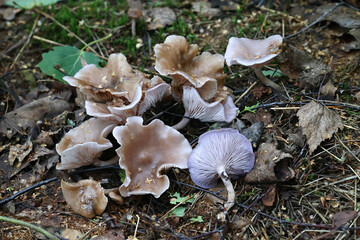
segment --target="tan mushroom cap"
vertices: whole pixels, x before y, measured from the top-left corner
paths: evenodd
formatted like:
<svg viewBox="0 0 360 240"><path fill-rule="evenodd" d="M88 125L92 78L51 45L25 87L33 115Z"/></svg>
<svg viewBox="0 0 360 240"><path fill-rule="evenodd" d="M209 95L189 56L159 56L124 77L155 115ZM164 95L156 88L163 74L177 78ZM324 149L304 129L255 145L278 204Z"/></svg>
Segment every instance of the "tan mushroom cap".
<svg viewBox="0 0 360 240"><path fill-rule="evenodd" d="M104 211L106 207L108 202L108 198L104 194L104 190L98 182L93 180L81 180L76 183L68 183L62 180L61 182L61 186L64 198L66 201L75 212L85 217L91 218L97 215L101 215Z"/></svg>
<svg viewBox="0 0 360 240"><path fill-rule="evenodd" d="M147 125L142 125L144 120L140 117L130 117L124 126L115 127L112 134L121 146L116 150L120 158L119 165L126 171L126 177L124 182L119 188L121 196L126 197L133 195L153 194L157 199L169 186L169 180L167 176L161 174L161 171L172 167L187 168L187 158L192 149L189 143L182 134L170 127L165 125L162 121L156 119Z"/></svg>
<svg viewBox="0 0 360 240"><path fill-rule="evenodd" d="M107 65L103 68L99 68L94 64L86 64L80 71L76 73L74 77L66 76L63 79L68 82L72 86L77 87L85 94L85 99L97 102L105 102L110 101L115 98L124 98L127 100L133 99L137 88L144 77L142 73L133 71L131 66L128 63L126 58L123 54L120 53L116 54L110 54Z"/></svg>
<svg viewBox="0 0 360 240"><path fill-rule="evenodd" d="M218 54L212 54L208 52L203 52L201 55L197 56L198 52L198 45L194 44L189 45L184 37L175 35L171 35L166 38L163 44L156 44L154 48L156 59L155 69L161 74L171 76L173 80L171 84L172 89L172 93L175 98L181 98L182 85L190 85L197 88L202 98L206 100L212 98L216 92L218 84L221 86L225 78L225 74L223 73L224 59L222 55Z"/></svg>
<svg viewBox="0 0 360 240"><path fill-rule="evenodd" d="M230 37L227 48L224 56L227 64L230 66L236 64L240 64L246 66L252 66L266 63L267 62L278 55L280 53L279 48L282 43L283 39L280 35L274 35L262 40L255 40L246 38L242 38Z"/></svg>
<svg viewBox="0 0 360 240"><path fill-rule="evenodd" d="M112 105L108 103L98 103L90 101L85 101L85 107L88 115L100 118L112 122L120 124L125 124L127 118L133 116L141 115L147 111L151 106L153 106L165 96L170 94L170 86L166 83L158 76L154 76L151 80L146 78L142 79L141 85L136 90L135 94L128 104L120 103Z"/></svg>
<svg viewBox="0 0 360 240"><path fill-rule="evenodd" d="M112 131L115 126L116 125L100 119L93 118L86 121L79 126L69 131L56 146L56 150L61 157L61 162L57 164L56 169L61 170L71 169L92 164L98 166L112 164L119 158L115 157L108 161L101 161L99 158L103 151L112 147L112 143L105 137Z"/></svg>
<svg viewBox="0 0 360 240"><path fill-rule="evenodd" d="M204 101L199 94L195 88L188 86L183 86L183 103L185 110L185 117L193 118L205 122L210 122L221 121L230 122L236 118L238 109L235 105L231 96L224 96L224 89L221 93L222 97L222 101L217 101L209 103Z"/></svg>

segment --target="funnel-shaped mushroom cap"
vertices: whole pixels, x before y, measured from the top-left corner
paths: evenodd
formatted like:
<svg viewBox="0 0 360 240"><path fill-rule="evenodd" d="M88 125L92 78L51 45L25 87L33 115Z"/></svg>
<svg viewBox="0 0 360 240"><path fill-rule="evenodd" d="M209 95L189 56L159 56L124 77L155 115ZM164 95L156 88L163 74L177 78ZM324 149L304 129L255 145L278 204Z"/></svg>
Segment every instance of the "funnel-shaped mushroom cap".
<svg viewBox="0 0 360 240"><path fill-rule="evenodd" d="M66 201L75 212L85 217L91 218L97 215L101 215L104 211L106 207L108 202L108 198L104 194L104 190L98 182L93 180L82 180L76 183L68 183L62 180L61 182L61 186L64 197Z"/></svg>
<svg viewBox="0 0 360 240"><path fill-rule="evenodd" d="M208 52L203 52L201 55L197 56L198 52L198 45L193 44L189 45L184 37L180 36L172 35L166 38L164 44L156 44L154 48L156 59L155 69L162 75L170 75L173 80L171 84L172 88L172 93L175 98L181 98L182 85L189 85L197 88L202 98L206 100L211 98L215 95L218 83L222 83L225 77L223 72L224 62L223 56L219 54L212 54Z"/></svg>
<svg viewBox="0 0 360 240"><path fill-rule="evenodd" d="M141 83L136 89L135 93L132 99L128 101L123 101L119 98L110 103L98 103L90 101L85 101L85 107L88 115L104 119L111 122L123 124L125 123L127 118L131 116L141 115L157 102L161 100L165 96L170 94L169 92L170 86L166 83L158 76L154 76L151 80L146 78L143 79Z"/></svg>
<svg viewBox="0 0 360 240"><path fill-rule="evenodd" d="M56 146L56 150L61 157L61 163L58 164L56 168L59 170L64 170L68 169L77 168L91 164L100 166L101 165L112 164L113 160L105 161L98 160L103 151L112 147L112 143L106 138L108 134L112 131L115 126L116 125L100 119L93 118L86 121L79 126L69 131Z"/></svg>
<svg viewBox="0 0 360 240"><path fill-rule="evenodd" d="M162 121L156 119L146 126L142 125L144 120L140 117L130 117L124 126L115 127L112 134L121 146L116 150L120 158L119 165L126 171L126 177L124 182L120 188L120 194L125 197L133 195L153 194L157 199L169 186L169 180L167 176L161 174L161 171L172 167L187 168L187 158L192 149L188 142L182 134L170 127L165 125Z"/></svg>
<svg viewBox="0 0 360 240"><path fill-rule="evenodd" d="M279 54L279 47L284 39L279 35L274 35L262 40L254 40L246 38L241 38L231 37L229 40L224 57L226 61L227 65L232 66L230 65L238 64L246 66L252 66L256 65L263 64L270 60Z"/></svg>
<svg viewBox="0 0 360 240"><path fill-rule="evenodd" d="M201 97L196 89L192 87L188 86L183 86L183 102L185 110L185 116L191 118L198 119L203 122L220 121L230 122L236 118L237 113L238 109L235 105L231 97L227 95L225 103L220 102L222 101L217 101L210 103L205 102Z"/></svg>
<svg viewBox="0 0 360 240"><path fill-rule="evenodd" d="M137 88L144 77L142 73L138 72L133 72L132 67L127 62L126 57L120 53L118 54L111 54L105 68L99 68L92 64L86 64L80 71L76 73L74 77L66 76L63 79L68 82L72 86L77 87L84 93L86 101L87 100L98 102L107 102L119 98L131 101L135 94Z"/></svg>
<svg viewBox="0 0 360 240"><path fill-rule="evenodd" d="M220 174L225 172L229 177L243 174L249 172L253 167L255 158L251 144L246 138L236 130L230 129L222 129L218 130L213 130L202 134L199 138L198 144L194 150L193 150L188 159L188 166L192 181L199 186L205 188L215 187Z"/></svg>

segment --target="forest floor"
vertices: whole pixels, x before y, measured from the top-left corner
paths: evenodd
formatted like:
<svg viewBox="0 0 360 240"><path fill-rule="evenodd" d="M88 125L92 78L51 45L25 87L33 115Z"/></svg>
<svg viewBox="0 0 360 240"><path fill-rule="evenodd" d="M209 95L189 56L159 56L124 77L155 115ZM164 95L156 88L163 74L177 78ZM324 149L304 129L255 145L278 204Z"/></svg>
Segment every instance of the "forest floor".
<svg viewBox="0 0 360 240"><path fill-rule="evenodd" d="M196 4L191 1L142 1L144 17L136 20L136 36L132 37L131 20L127 15L128 6L126 1L75 1L70 0L24 10L11 8L0 1L0 150L0 202L25 189L29 190L0 205L0 215L30 223L64 239L360 239L360 229L358 184L360 179L360 14L358 1L260 1L261 3L245 0L240 4L228 0ZM82 107L75 102L76 89L42 72L38 66L44 53L51 51L53 47L68 45L96 54L105 66L110 53L123 53L132 66L150 76L156 75L154 49L155 44L163 43L166 37L173 34L185 37L189 43L199 45L199 51L224 54L230 37L243 37L261 39L277 34L284 37L280 55L264 67L262 71L286 89L286 97L281 97L270 88L258 82L252 68L240 66L223 67L227 75L225 85L233 91L233 96L240 113L232 124L208 123L192 120L181 132L194 147L199 136L210 129L239 126L240 121L247 127L259 121L265 123L260 142L254 146L257 164L268 169L257 174L266 176L257 181L245 180L243 176L233 181L236 195L236 205L230 210L226 223L217 219L227 195L221 182L216 188L206 190L197 187L191 180L188 170L171 169L165 173L170 179L170 188L158 198L148 195L126 197L123 204L110 200L103 215L89 218L74 213L63 197L59 180L69 176L65 171L56 171L55 166L61 160L54 147L67 132L89 118ZM73 181L90 178L100 181L105 188L120 186L122 181L118 168L99 169L90 166L70 175ZM168 125L178 123L184 111L181 103L171 100L159 103L144 114L145 123L157 117ZM19 224L0 221L0 239L46 239L42 234ZM54 107L44 100L48 95L68 102ZM272 155L259 151L260 147L273 150ZM54 64L53 68L61 71L62 67ZM21 112L15 110L25 106Z"/></svg>

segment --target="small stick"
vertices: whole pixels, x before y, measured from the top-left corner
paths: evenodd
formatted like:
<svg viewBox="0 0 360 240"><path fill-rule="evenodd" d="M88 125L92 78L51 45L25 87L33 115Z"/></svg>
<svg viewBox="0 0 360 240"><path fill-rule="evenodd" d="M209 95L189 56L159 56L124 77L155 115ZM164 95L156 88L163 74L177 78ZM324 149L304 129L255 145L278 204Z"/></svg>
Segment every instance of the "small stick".
<svg viewBox="0 0 360 240"><path fill-rule="evenodd" d="M250 85L250 87L246 89L246 91L238 98L236 100L234 104L237 105L240 101L242 99L255 87L258 82L259 81L255 81L254 83Z"/></svg>
<svg viewBox="0 0 360 240"><path fill-rule="evenodd" d="M24 221L11 218L6 217L4 216L0 216L0 221L3 221L19 225L24 226L30 228L30 229L40 233L44 235L51 240L56 240L63 239L56 236L42 228L29 223Z"/></svg>
<svg viewBox="0 0 360 240"><path fill-rule="evenodd" d="M65 46L64 44L53 41L36 35L33 35L33 38L47 43L59 46Z"/></svg>

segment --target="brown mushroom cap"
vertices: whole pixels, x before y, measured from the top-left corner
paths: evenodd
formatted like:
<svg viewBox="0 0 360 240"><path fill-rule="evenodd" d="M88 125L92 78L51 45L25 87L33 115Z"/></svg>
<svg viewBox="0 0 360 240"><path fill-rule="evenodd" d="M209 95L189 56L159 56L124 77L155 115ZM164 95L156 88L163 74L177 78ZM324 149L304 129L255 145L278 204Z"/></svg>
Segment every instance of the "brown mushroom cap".
<svg viewBox="0 0 360 240"><path fill-rule="evenodd" d="M102 165L111 164L119 158L116 157L108 161L101 161L99 158L103 151L112 147L111 142L106 138L116 125L100 119L93 118L86 121L79 126L69 131L56 146L56 150L61 157L61 162L56 166L57 170L63 170L75 168L92 164L95 165Z"/></svg>
<svg viewBox="0 0 360 240"><path fill-rule="evenodd" d="M81 180L76 183L68 183L62 180L61 182L61 186L64 197L66 201L75 212L85 217L91 218L97 215L101 215L104 211L106 207L108 202L108 198L104 194L104 190L98 182L93 180Z"/></svg>
<svg viewBox="0 0 360 240"><path fill-rule="evenodd" d="M175 98L181 98L182 85L189 85L197 88L202 98L206 100L212 98L216 93L218 82L220 86L225 78L225 76L223 72L224 62L223 56L219 54L212 54L208 52L203 52L201 55L197 56L198 52L198 45L192 44L190 46L184 37L175 35L171 35L166 38L163 44L156 44L154 48L156 59L155 69L161 74L171 76L173 80L171 84L172 88L172 93Z"/></svg>
<svg viewBox="0 0 360 240"><path fill-rule="evenodd" d="M187 168L187 158L192 150L191 146L184 136L177 131L170 127L165 125L162 121L156 119L147 125L142 125L144 120L140 117L130 117L124 126L115 127L112 134L121 146L116 150L120 158L119 165L126 171L126 177L124 182L119 189L122 196L126 197L132 195L153 194L157 199L169 186L169 180L167 176L161 174L161 171L172 167Z"/></svg>

